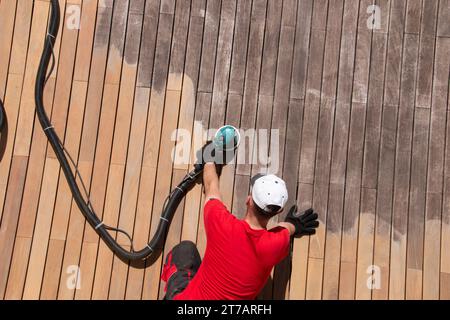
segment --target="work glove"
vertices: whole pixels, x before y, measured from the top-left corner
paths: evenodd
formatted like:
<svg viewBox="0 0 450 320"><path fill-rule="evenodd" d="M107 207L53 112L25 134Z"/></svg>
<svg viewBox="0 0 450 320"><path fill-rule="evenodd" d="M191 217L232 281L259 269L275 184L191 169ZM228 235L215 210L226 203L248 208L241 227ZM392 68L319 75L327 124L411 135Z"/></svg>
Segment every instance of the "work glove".
<svg viewBox="0 0 450 320"><path fill-rule="evenodd" d="M297 212L297 206L293 206L288 213L286 217L285 222L292 223L295 227L295 232L294 236L297 237L308 236L316 234L316 229L319 225L318 219L318 215L313 209L309 209L303 212Z"/></svg>
<svg viewBox="0 0 450 320"><path fill-rule="evenodd" d="M214 145L212 141L208 141L202 148L197 151L196 155L197 161L196 159L196 164L200 164L204 165L206 163L215 162L215 150Z"/></svg>
<svg viewBox="0 0 450 320"><path fill-rule="evenodd" d="M201 149L197 151L196 156L197 159L195 165L196 170L200 170L204 168L205 163L215 163L219 173L221 171L222 167L232 161L235 155L235 150L230 151L226 151L216 147L212 141L208 141Z"/></svg>

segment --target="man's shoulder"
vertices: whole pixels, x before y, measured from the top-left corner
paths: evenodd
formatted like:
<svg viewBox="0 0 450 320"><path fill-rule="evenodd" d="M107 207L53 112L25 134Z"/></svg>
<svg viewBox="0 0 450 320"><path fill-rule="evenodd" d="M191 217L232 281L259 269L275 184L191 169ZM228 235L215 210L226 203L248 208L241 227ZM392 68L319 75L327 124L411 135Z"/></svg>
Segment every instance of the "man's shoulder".
<svg viewBox="0 0 450 320"><path fill-rule="evenodd" d="M204 211L205 217L211 215L220 217L221 219L225 219L230 221L236 219L228 209L227 207L221 200L213 198L209 198L206 203L205 201Z"/></svg>

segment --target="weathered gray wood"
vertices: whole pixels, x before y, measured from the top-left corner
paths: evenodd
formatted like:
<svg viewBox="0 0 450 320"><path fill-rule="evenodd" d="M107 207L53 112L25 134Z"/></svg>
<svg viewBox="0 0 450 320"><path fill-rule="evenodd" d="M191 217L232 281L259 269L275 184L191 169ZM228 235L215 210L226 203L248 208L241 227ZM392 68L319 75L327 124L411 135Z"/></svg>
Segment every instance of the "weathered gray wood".
<svg viewBox="0 0 450 320"><path fill-rule="evenodd" d="M200 74L198 91L203 92L212 92L214 75L214 70L219 28L221 5L221 0L211 0L207 2L203 43L202 56Z"/></svg>
<svg viewBox="0 0 450 320"><path fill-rule="evenodd" d="M298 8L296 30L295 43L293 67L292 78L291 98L298 99L304 99L305 95L306 80L309 55L309 48L311 24L311 19L313 7L313 0L298 0Z"/></svg>
<svg viewBox="0 0 450 320"><path fill-rule="evenodd" d="M407 269L406 288L406 298L419 298L422 294L422 286L416 282L420 276L423 266L424 241L425 203L427 160L427 158L430 110L425 108L416 108L415 113L413 141L410 190L409 210L408 227Z"/></svg>
<svg viewBox="0 0 450 320"><path fill-rule="evenodd" d="M406 19L405 33L418 34L419 34L420 30L420 23L422 11L422 1L420 0L407 0L407 4Z"/></svg>
<svg viewBox="0 0 450 320"><path fill-rule="evenodd" d="M438 15L438 22L437 35L441 37L450 37L450 1L448 0L440 0L439 4Z"/></svg>
<svg viewBox="0 0 450 320"><path fill-rule="evenodd" d="M229 92L231 93L242 94L244 89L245 72L245 68L247 61L247 55L250 27L250 18L252 6L251 1L239 0L237 3L236 20L234 34L234 38L232 58L230 75Z"/></svg>
<svg viewBox="0 0 450 320"><path fill-rule="evenodd" d="M407 228L408 220L409 192L409 188L411 168L411 153L414 113L414 91L416 80L418 44L418 36L414 34L406 34L404 41L404 52L402 60L402 72L400 94L400 104L398 114L396 153L393 202L391 252L390 272L389 299L404 299L405 294L406 264Z"/></svg>
<svg viewBox="0 0 450 320"><path fill-rule="evenodd" d="M264 37L266 11L267 5L267 0L258 0L253 2L251 18L248 53L243 100L241 123L241 129L247 130L255 127L256 119L256 113L258 100L259 84L261 69L262 54ZM238 163L237 170L237 174L246 175L250 175L251 167L249 161L253 156L252 151L254 146L250 144L251 137L243 137L242 144L244 148L239 150L237 155L239 159L243 159L244 163Z"/></svg>
<svg viewBox="0 0 450 320"><path fill-rule="evenodd" d="M378 160L381 122L384 85L384 74L385 70L387 37L385 33L374 33L373 38L373 48L377 48L372 54L370 74L369 85L369 92L367 108L366 127L364 150L364 160L362 180L362 186L369 188L377 188Z"/></svg>

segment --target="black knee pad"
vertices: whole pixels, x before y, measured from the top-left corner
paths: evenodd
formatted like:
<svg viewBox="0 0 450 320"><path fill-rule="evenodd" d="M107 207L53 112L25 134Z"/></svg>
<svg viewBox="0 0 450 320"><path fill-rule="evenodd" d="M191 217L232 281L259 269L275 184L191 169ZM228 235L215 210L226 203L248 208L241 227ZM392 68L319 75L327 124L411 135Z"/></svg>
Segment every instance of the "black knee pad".
<svg viewBox="0 0 450 320"><path fill-rule="evenodd" d="M201 258L197 248L193 242L189 241L183 241L172 249L172 263L175 264L178 270L188 270L197 271L200 266L201 262Z"/></svg>

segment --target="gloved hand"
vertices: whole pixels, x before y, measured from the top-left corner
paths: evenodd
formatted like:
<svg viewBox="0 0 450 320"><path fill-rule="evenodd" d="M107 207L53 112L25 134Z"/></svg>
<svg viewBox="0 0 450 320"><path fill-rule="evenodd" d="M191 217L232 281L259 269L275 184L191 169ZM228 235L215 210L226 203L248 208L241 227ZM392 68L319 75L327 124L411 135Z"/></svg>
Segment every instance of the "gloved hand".
<svg viewBox="0 0 450 320"><path fill-rule="evenodd" d="M201 149L197 151L196 156L197 159L195 164L195 168L199 170L203 169L205 163L215 163L219 173L221 171L222 167L228 163L232 161L235 155L235 150L229 151L231 150L225 151L215 147L213 141L208 141Z"/></svg>
<svg viewBox="0 0 450 320"><path fill-rule="evenodd" d="M215 162L215 150L214 145L212 141L208 141L202 148L197 151L196 155L197 161L196 159L196 164L200 164L204 165L205 163L214 162Z"/></svg>
<svg viewBox="0 0 450 320"><path fill-rule="evenodd" d="M313 209L309 209L304 212L297 212L297 206L293 206L288 213L286 217L285 222L292 223L295 227L295 232L294 236L297 237L308 236L316 234L316 229L319 225L318 219L318 215Z"/></svg>

